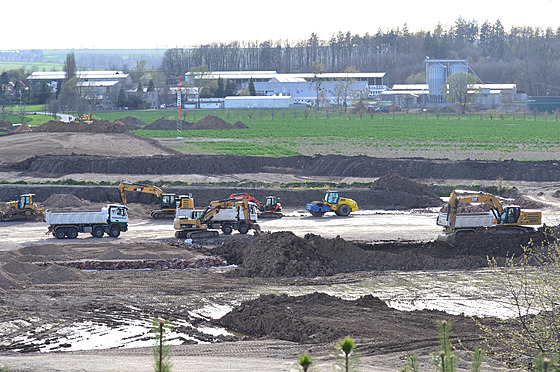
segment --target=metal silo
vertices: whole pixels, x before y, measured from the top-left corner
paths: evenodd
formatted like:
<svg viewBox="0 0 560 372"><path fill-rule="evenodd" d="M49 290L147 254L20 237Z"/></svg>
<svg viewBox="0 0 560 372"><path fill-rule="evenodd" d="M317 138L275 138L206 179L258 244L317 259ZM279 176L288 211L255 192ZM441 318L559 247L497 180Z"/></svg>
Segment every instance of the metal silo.
<svg viewBox="0 0 560 372"><path fill-rule="evenodd" d="M445 84L447 74L446 73L446 66L438 62L439 63L434 63L429 65L427 70L427 80L429 91L429 95L433 96L434 95L441 95L441 86Z"/></svg>
<svg viewBox="0 0 560 372"><path fill-rule="evenodd" d="M457 62L450 66L449 71L449 75L451 75L458 72L463 72L468 73L468 67L467 65L463 63Z"/></svg>

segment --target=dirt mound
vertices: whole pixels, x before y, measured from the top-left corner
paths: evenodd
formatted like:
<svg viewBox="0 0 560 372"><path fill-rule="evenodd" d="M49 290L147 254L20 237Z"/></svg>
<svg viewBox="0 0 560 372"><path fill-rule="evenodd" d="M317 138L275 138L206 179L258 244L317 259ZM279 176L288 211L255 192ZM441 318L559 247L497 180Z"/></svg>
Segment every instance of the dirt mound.
<svg viewBox="0 0 560 372"><path fill-rule="evenodd" d="M437 196L431 188L426 185L411 180L396 173L388 173L378 179L370 185L370 190L375 190L389 192L391 195L391 199L396 205L400 205L404 207L412 205L417 206L436 205L441 205L442 203L441 199Z"/></svg>
<svg viewBox="0 0 560 372"><path fill-rule="evenodd" d="M248 129L249 127L242 122L241 121L237 121L234 125L235 128L240 129Z"/></svg>
<svg viewBox="0 0 560 372"><path fill-rule="evenodd" d="M20 288L23 284L21 280L20 279L19 280L17 275L14 275L10 274L4 270L3 271L3 267L0 267L0 292L1 294L4 289L11 289Z"/></svg>
<svg viewBox="0 0 560 372"><path fill-rule="evenodd" d="M53 209L75 208L79 208L85 205L89 205L90 203L71 194L53 194L42 203L46 208Z"/></svg>
<svg viewBox="0 0 560 372"><path fill-rule="evenodd" d="M463 235L453 246L443 242L392 242L373 244L346 241L340 237L328 239L309 233L303 239L289 232L263 233L248 242L229 241L207 253L217 255L226 259L228 263L239 265L230 275L236 276L259 277L304 277L327 276L343 272L401 270L399 271L422 270L475 269L488 267L488 257L495 257L498 263L503 263L506 257L523 255L525 246L532 242L538 246L551 243L554 239L544 233L542 228L535 232L517 235L508 230L502 233L490 231Z"/></svg>
<svg viewBox="0 0 560 372"><path fill-rule="evenodd" d="M4 121L0 120L0 129L4 129L11 130L13 129L13 126L11 122Z"/></svg>
<svg viewBox="0 0 560 372"><path fill-rule="evenodd" d="M307 277L331 275L335 274L335 262L332 258L322 255L315 243L298 237L290 232L279 232L268 234L263 234L255 238L248 244L244 242L231 241L221 246L215 253L226 258L227 262L242 265L237 270L239 275L253 277L303 276Z"/></svg>
<svg viewBox="0 0 560 372"><path fill-rule="evenodd" d="M191 129L196 129L217 130L228 130L236 128L229 123L222 119L216 116L209 115L199 120L194 124Z"/></svg>
<svg viewBox="0 0 560 372"><path fill-rule="evenodd" d="M115 120L115 121L119 121L126 125L143 126L147 125L146 124L145 122L137 118L129 116L123 118Z"/></svg>
<svg viewBox="0 0 560 372"><path fill-rule="evenodd" d="M122 133L139 128L132 124L126 124L117 121L113 122L106 120L95 120L90 124L82 122L76 123L72 122L68 123L52 120L33 128L33 132L71 132L94 133Z"/></svg>
<svg viewBox="0 0 560 372"><path fill-rule="evenodd" d="M436 320L451 320L453 324L452 341L456 341L457 338L470 343L478 330L473 319L460 316L453 316L443 312L426 310L409 312L390 308L380 299L367 295L353 301L345 300L322 293L315 293L301 296L275 295L262 295L258 298L244 303L216 321L218 325L243 334L259 338L272 338L307 344L334 342L346 336L359 339L366 338L375 340L374 344L369 346L378 349L394 349L400 351L414 348L420 343L437 345Z"/></svg>
<svg viewBox="0 0 560 372"><path fill-rule="evenodd" d="M74 281L82 279L85 277L85 274L78 270L73 268L57 265L51 265L44 269L31 273L28 276L33 284L50 284L62 282L67 281Z"/></svg>
<svg viewBox="0 0 560 372"><path fill-rule="evenodd" d="M437 196L429 187L425 185L411 180L396 173L389 173L381 177L371 184L370 189L374 190L397 191L401 191L412 194L417 195Z"/></svg>
<svg viewBox="0 0 560 372"><path fill-rule="evenodd" d="M142 129L151 130L176 130L177 128L177 122L176 120L164 119L163 117L159 119L148 125L147 125ZM193 129L191 128L193 124L186 121L181 121L183 130L186 130Z"/></svg>
<svg viewBox="0 0 560 372"><path fill-rule="evenodd" d="M28 132L32 131L32 128L26 124L25 123L16 127L14 130L15 133Z"/></svg>
<svg viewBox="0 0 560 372"><path fill-rule="evenodd" d="M42 269L38 266L30 263L20 262L14 259L10 259L6 264L1 267L6 272L13 274L19 275L23 274L27 275L41 270Z"/></svg>

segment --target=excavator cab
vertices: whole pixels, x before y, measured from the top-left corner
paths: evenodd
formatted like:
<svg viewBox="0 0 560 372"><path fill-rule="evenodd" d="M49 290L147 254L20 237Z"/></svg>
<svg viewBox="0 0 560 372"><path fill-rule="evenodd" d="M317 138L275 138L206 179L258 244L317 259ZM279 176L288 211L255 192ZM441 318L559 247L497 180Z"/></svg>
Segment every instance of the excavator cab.
<svg viewBox="0 0 560 372"><path fill-rule="evenodd" d="M163 194L161 197L161 210L171 210L169 209L175 210L176 206L177 206L176 195L174 194Z"/></svg>
<svg viewBox="0 0 560 372"><path fill-rule="evenodd" d="M269 212L280 212L281 210L281 204L278 202L278 198L274 196L267 196L265 201L264 210L264 211Z"/></svg>
<svg viewBox="0 0 560 372"><path fill-rule="evenodd" d="M500 220L499 223L502 224L517 224L519 217L521 213L520 208L519 206L507 206L509 207L504 207L500 216Z"/></svg>

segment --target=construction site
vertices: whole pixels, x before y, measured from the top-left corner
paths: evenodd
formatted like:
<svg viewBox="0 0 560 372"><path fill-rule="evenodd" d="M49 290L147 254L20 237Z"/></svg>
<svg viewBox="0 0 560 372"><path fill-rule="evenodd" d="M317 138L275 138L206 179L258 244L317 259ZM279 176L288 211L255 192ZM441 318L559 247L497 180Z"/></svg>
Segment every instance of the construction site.
<svg viewBox="0 0 560 372"><path fill-rule="evenodd" d="M0 179L11 181L0 185L0 360L13 371L85 370L90 371L152 371L153 336L150 332L154 317L173 321L173 330L169 336L175 369L185 371L295 371L297 356L306 352L316 357L318 370L331 370L334 343L347 336L355 338L364 371L395 371L404 366L406 355L418 354L421 370L430 370L438 342L436 320L450 320L453 324L451 340L462 346L457 351L461 360L470 360L469 352L484 339L479 323L490 325L511 314L502 301L503 293L481 279L488 271L488 257L501 264L509 257L523 255L527 244L549 244L556 240L560 199L560 167L556 161L491 161L334 155L296 156L279 158L211 155L185 155L167 147L165 141L128 134L125 120L75 125L73 132L57 121L0 138L0 145L11 150L0 153ZM466 190L466 195L438 196L430 185L492 186L505 191L498 196ZM495 234L489 229L466 233L479 227L463 221L464 213L479 214L503 228L514 227L519 234ZM53 219L70 211L103 213L104 222L81 223L75 228ZM337 189L284 186L312 182L354 186ZM516 205L517 220L502 219L496 211L510 211L506 205ZM216 217L231 208L239 211L234 221ZM485 361L485 370L499 370L499 363L490 356ZM485 203L487 209L463 210L461 204ZM113 214L126 213L126 219L112 221ZM69 179L79 181L74 186L57 182ZM463 362L458 370L471 370ZM478 290L473 290L473 282L480 282Z"/></svg>

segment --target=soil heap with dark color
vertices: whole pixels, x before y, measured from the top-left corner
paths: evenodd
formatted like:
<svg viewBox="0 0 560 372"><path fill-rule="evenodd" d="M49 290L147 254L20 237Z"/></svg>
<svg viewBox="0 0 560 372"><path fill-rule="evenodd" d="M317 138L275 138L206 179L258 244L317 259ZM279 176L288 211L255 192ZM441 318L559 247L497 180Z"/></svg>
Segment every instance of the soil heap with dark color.
<svg viewBox="0 0 560 372"><path fill-rule="evenodd" d="M359 340L362 347L366 345L378 352L400 351L416 349L418 345L427 346L437 345L437 320L451 320L453 324L452 341L460 340L472 346L472 342L479 342L481 333L474 320L463 316L455 316L439 311L426 310L407 312L390 308L381 300L369 294L353 301L345 300L322 293L316 293L296 297L285 295L262 295L257 299L245 302L215 322L222 327L257 338L278 339L307 344L335 342L343 337L350 336Z"/></svg>
<svg viewBox="0 0 560 372"><path fill-rule="evenodd" d="M129 116L123 118L115 120L115 122L118 121L123 123L127 125L144 126L147 124L143 121L137 118Z"/></svg>
<svg viewBox="0 0 560 372"><path fill-rule="evenodd" d="M162 117L162 118L156 120L150 124L146 125L143 129L150 130L177 130L177 121L175 120L166 119ZM182 129L185 130L190 130L193 124L189 122L185 121L181 121Z"/></svg>
<svg viewBox="0 0 560 372"><path fill-rule="evenodd" d="M182 121L182 130L220 130L241 129L248 128L246 125L239 121L233 125L216 116L208 115L195 123L191 123L186 121ZM143 129L152 130L175 130L177 127L177 120L164 119L163 117L146 126Z"/></svg>
<svg viewBox="0 0 560 372"><path fill-rule="evenodd" d="M253 277L304 277L327 276L339 273L361 271L384 270L398 270L402 271L421 270L477 269L488 266L488 257L494 257L499 264L512 255L519 256L524 253L524 247L532 242L536 247L551 243L553 239L546 235L541 228L537 232L520 235L499 234L488 232L466 235L453 246L443 242L393 242L377 244L369 244L347 241L339 237L328 239L309 233L303 239L290 232L263 233L248 242L229 241L210 251L209 254L221 256L230 264L239 265L230 275Z"/></svg>
<svg viewBox="0 0 560 372"><path fill-rule="evenodd" d="M121 122L111 122L107 120L94 120L92 123L88 124L84 122L74 123L75 122L66 123L64 122L51 120L50 121L32 128L34 132L69 132L92 133L122 133L139 128L132 124L125 124Z"/></svg>
<svg viewBox="0 0 560 372"><path fill-rule="evenodd" d="M191 129L198 129L219 130L224 130L237 129L233 125L218 117L213 115L209 115L199 120L193 125Z"/></svg>
<svg viewBox="0 0 560 372"><path fill-rule="evenodd" d="M414 181L395 173L389 173L381 177L371 184L370 189L375 190L391 192L393 201L398 205L402 205L404 210L407 206L414 205L420 206L431 205L440 205L443 203L431 188L426 185Z"/></svg>

